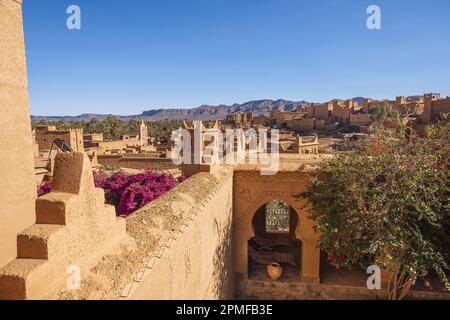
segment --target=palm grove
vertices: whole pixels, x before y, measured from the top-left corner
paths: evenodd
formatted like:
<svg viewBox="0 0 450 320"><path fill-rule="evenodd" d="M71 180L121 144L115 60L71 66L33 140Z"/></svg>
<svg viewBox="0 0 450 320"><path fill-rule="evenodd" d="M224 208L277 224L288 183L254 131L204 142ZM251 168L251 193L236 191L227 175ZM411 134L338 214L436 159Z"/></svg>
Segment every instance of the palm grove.
<svg viewBox="0 0 450 320"><path fill-rule="evenodd" d="M90 121L63 121L65 120L53 121L41 120L33 123L33 129L38 125L45 125L50 124L55 126L60 130L66 130L70 129L83 128L84 133L90 134L97 133L102 133L105 141L120 140L122 136L135 136L139 134L140 120L132 120L124 121L114 116L110 115L101 121L93 117ZM153 137L159 139L167 138L168 133L180 127L183 121L175 120L163 120L161 121L146 122L149 137Z"/></svg>

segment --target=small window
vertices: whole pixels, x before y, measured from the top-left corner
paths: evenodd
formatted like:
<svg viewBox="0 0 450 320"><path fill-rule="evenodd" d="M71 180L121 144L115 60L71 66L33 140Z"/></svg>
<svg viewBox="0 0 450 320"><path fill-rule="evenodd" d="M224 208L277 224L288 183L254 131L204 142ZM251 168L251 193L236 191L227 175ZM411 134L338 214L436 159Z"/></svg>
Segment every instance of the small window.
<svg viewBox="0 0 450 320"><path fill-rule="evenodd" d="M271 233L288 233L290 224L290 207L285 202L278 200L274 200L266 204L265 210L266 214L266 232Z"/></svg>

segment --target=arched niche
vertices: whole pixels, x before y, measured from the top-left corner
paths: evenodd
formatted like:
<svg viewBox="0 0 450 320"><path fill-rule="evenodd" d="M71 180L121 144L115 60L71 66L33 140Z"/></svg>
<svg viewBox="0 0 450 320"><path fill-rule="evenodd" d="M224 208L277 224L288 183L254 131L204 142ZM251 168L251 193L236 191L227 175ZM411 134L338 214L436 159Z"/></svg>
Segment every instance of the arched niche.
<svg viewBox="0 0 450 320"><path fill-rule="evenodd" d="M270 192L262 192L259 196L250 206L245 212L238 212L235 223L235 236L234 240L235 256L235 272L247 278L248 264L248 241L255 236L255 231L253 227L253 219L258 210L266 204L273 200L281 200L290 206L297 217L297 221L295 229L295 238L301 240L300 269L300 281L306 283L320 283L319 275L320 263L320 250L318 246L318 235L315 231L315 223L308 217L308 211L305 207L305 199L295 199L291 193L279 193L275 196Z"/></svg>
<svg viewBox="0 0 450 320"><path fill-rule="evenodd" d="M254 236L263 236L269 234L276 234L283 236L295 238L295 232L298 222L298 215L293 208L282 200L272 200L260 207L253 216L252 223L252 228Z"/></svg>
<svg viewBox="0 0 450 320"><path fill-rule="evenodd" d="M257 209L253 216L252 223L252 228L254 236L248 242L248 270L247 274L250 279L261 280L267 279L266 266L274 262L281 264L283 268L283 275L280 281L294 281L298 282L298 275L300 271L301 263L301 240L296 237L296 228L299 221L298 216L294 208L281 200L276 199L270 201Z"/></svg>

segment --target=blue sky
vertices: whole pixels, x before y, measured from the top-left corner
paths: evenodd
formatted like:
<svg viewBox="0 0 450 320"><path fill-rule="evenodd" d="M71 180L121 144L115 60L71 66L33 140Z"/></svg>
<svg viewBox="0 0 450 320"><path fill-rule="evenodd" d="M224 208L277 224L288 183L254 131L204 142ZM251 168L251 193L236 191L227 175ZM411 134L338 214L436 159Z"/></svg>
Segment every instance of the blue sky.
<svg viewBox="0 0 450 320"><path fill-rule="evenodd" d="M229 104L264 98L320 101L358 96L368 96L376 98L418 94L432 90L450 96L450 0L413 1L407 0L137 0L128 1L108 0L24 0L24 19L31 111L35 115L76 115L82 113L138 114L145 110L157 108L194 107L204 104ZM82 30L71 30L66 29L66 9L71 3L81 7ZM380 5L382 15L382 30L370 30L366 28L367 8L371 4Z"/></svg>

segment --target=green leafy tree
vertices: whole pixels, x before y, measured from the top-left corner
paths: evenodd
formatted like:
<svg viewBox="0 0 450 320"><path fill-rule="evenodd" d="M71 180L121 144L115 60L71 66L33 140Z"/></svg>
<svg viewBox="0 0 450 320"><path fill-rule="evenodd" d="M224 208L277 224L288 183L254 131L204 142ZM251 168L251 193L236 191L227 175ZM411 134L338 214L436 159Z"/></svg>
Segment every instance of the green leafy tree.
<svg viewBox="0 0 450 320"><path fill-rule="evenodd" d="M359 266L365 268L375 264L392 272L388 290L390 299L403 299L417 279L432 273L438 276L448 290L450 286L447 277L450 252L449 168L450 150L450 123L429 127L426 137L412 141L397 117L397 130L391 131L381 130L354 152L342 154L327 162L317 171L312 174L310 190L305 194L312 208L312 218L316 220L321 234L320 243L321 249L328 253L328 261L338 268Z"/></svg>
<svg viewBox="0 0 450 320"><path fill-rule="evenodd" d="M373 121L380 122L381 122L390 116L392 112L392 108L388 102L381 102L374 106L369 110L369 113Z"/></svg>

